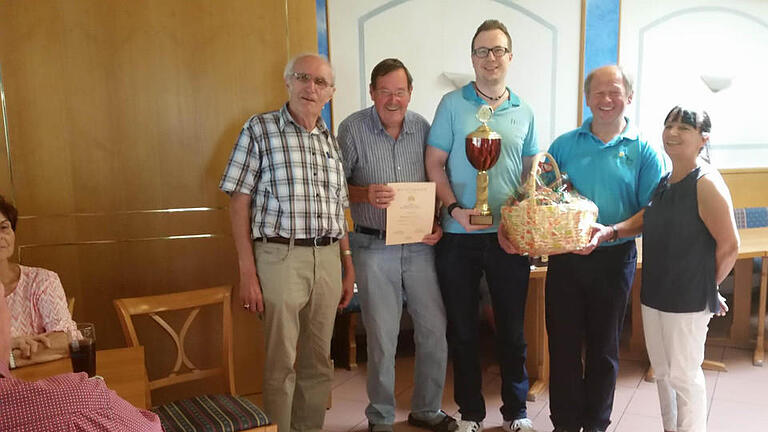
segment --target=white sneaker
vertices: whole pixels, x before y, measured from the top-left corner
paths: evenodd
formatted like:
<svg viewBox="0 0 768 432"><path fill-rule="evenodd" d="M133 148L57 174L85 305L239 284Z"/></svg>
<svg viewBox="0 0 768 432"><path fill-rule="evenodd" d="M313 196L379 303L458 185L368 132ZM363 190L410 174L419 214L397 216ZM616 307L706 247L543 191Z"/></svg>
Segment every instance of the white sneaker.
<svg viewBox="0 0 768 432"><path fill-rule="evenodd" d="M458 428L455 432L482 432L483 430L482 422L468 421L461 420L457 420Z"/></svg>
<svg viewBox="0 0 768 432"><path fill-rule="evenodd" d="M502 430L506 432L536 432L534 428L533 424L531 420L527 418L524 418L511 421L504 421L502 425Z"/></svg>

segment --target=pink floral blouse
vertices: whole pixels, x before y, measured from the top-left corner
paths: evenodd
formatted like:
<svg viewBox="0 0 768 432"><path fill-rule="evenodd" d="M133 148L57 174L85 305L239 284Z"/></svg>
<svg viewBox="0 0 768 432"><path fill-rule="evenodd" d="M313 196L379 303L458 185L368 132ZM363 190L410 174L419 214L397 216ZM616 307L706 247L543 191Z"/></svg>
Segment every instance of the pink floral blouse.
<svg viewBox="0 0 768 432"><path fill-rule="evenodd" d="M55 331L71 331L76 330L76 324L72 319L67 306L67 300L61 283L56 273L45 269L20 265L21 271L20 278L15 289L6 299L11 316L11 337L30 334L38 334Z"/></svg>

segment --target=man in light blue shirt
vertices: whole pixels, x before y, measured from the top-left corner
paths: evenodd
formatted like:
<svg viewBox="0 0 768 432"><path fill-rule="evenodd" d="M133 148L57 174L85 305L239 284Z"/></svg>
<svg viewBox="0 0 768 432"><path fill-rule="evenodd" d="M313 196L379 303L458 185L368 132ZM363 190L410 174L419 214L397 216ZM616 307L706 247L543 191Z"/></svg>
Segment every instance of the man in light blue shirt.
<svg viewBox="0 0 768 432"><path fill-rule="evenodd" d="M563 172L567 172L575 190L595 202L599 210L598 220L605 228L594 233L593 241L582 250L550 257L546 281L546 321L549 339L550 361L550 404L551 420L557 432L604 432L609 425L618 368L619 339L636 265L636 249L633 237L621 238L614 225L638 213L647 205L663 171L663 159L633 128L624 113L633 96L631 82L621 69L615 66L606 66L591 72L585 80L585 97L593 115L580 127L557 138L548 149ZM504 248L509 245L500 239ZM582 364L582 346L585 350Z"/></svg>
<svg viewBox="0 0 768 432"><path fill-rule="evenodd" d="M454 371L454 397L462 417L458 427L460 432L476 432L481 430L486 411L481 389L482 380L479 357L479 281L484 274L488 283L495 322L498 353L502 379L502 399L503 431L533 431L532 422L527 418L526 399L529 386L525 365L526 345L523 332L524 314L530 269L527 257L506 254L501 248L497 236L501 206L518 188L538 149L535 126L532 109L506 86L505 80L508 67L512 60L511 39L505 26L497 20L487 20L478 28L472 41L472 60L476 79L462 88L445 95L439 105L430 132L426 156L427 172L430 180L436 182L438 196L445 207L442 217L444 234L436 249L437 270L448 319L448 343ZM475 212L477 170L470 163L465 152L465 138L481 124L475 115L483 105L492 106L494 113L487 126L502 136L501 151L498 161L488 172L489 180L488 200L493 216L493 225L471 225L468 218Z"/></svg>

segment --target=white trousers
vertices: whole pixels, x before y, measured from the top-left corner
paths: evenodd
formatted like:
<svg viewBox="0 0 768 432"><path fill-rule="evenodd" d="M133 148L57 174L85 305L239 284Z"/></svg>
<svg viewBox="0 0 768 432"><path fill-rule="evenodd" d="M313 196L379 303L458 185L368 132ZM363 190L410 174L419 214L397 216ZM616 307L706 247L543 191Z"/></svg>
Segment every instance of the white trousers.
<svg viewBox="0 0 768 432"><path fill-rule="evenodd" d="M691 313L668 313L642 305L642 318L647 352L656 377L663 423L665 431L692 432L706 432L706 413L707 405L705 380L701 365L704 359L705 344L709 321L713 314L707 310Z"/></svg>

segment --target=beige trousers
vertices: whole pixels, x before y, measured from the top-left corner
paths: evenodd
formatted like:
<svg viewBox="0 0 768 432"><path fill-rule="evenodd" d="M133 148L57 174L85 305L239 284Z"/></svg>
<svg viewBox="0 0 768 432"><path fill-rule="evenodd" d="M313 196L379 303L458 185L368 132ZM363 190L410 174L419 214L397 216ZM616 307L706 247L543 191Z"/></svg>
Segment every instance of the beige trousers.
<svg viewBox="0 0 768 432"><path fill-rule="evenodd" d="M647 352L656 378L664 430L682 432L706 432L707 412L707 398L704 375L701 366L704 359L706 337L709 323L712 313L708 310L692 313L668 313L643 305L641 307Z"/></svg>
<svg viewBox="0 0 768 432"><path fill-rule="evenodd" d="M264 372L263 399L266 413L280 431L322 431L327 401L331 386L333 371L330 356L330 346L335 316L342 290L341 277L341 266L338 243L319 248L286 245L256 241L254 247L257 269L264 300L264 325L266 348Z"/></svg>

